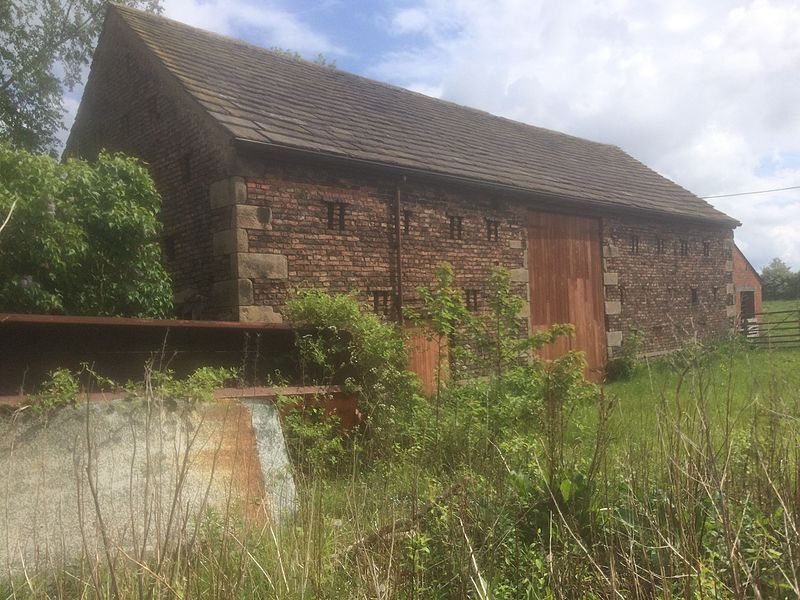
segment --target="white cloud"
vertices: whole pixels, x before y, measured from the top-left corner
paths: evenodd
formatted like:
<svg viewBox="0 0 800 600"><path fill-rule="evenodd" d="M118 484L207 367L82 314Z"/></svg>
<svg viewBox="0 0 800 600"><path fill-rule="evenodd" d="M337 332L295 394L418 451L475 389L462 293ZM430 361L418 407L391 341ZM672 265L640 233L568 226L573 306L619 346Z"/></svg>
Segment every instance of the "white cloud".
<svg viewBox="0 0 800 600"><path fill-rule="evenodd" d="M332 42L325 36L303 23L299 17L274 2L254 2L239 0L164 0L164 15L196 27L225 35L240 37L244 30L248 35L249 41L265 47L279 47L312 55L319 53L342 54L343 50Z"/></svg>
<svg viewBox="0 0 800 600"><path fill-rule="evenodd" d="M371 74L509 117L621 146L628 152L701 196L800 185L800 77L796 76L800 60L800 5L795 1L769 0L690 0L576 0L561 3L544 0L414 0L395 12L388 31L399 42L409 41L403 51L384 55ZM715 205L745 223L735 234L757 267L778 255L800 268L800 193L792 193L713 200Z"/></svg>

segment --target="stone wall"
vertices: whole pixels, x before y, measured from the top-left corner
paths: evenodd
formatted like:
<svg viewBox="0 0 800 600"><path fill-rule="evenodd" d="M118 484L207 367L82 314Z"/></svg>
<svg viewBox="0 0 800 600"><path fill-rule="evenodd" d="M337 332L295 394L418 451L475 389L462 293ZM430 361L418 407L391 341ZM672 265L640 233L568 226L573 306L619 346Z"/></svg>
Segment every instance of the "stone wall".
<svg viewBox="0 0 800 600"><path fill-rule="evenodd" d="M162 239L165 261L173 279L177 316L191 318L236 318L234 314L215 308L212 296L213 282L229 279L229 262L213 254L211 232L228 227L226 223L216 223L214 211L209 211L208 191L210 183L224 177L228 171L227 162L231 157L229 143L215 123L199 107L192 104L172 77L165 75L164 67L150 56L141 43L130 43L131 32L112 10L94 57L91 72L75 122L65 149L65 155L93 160L101 149L124 152L140 158L146 163L163 199L161 218L164 225Z"/></svg>
<svg viewBox="0 0 800 600"><path fill-rule="evenodd" d="M732 250L733 246L732 231L701 226L634 219L606 218L603 222L603 261L609 358L619 351L622 341L637 329L643 336L642 353L656 354L678 348L688 338L696 337L703 339L722 335L729 330L734 313Z"/></svg>

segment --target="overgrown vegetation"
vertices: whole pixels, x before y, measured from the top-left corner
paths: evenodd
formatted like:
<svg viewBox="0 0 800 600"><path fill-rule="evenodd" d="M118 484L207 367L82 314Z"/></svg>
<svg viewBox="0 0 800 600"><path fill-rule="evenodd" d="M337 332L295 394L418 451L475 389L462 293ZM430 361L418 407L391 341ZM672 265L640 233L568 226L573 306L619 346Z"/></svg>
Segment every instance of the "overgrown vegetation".
<svg viewBox="0 0 800 600"><path fill-rule="evenodd" d="M161 200L144 165L132 158L102 153L93 165L74 159L61 164L47 156L37 156L0 144L0 215L9 217L0 237L0 312L10 312L151 317L168 317L172 311L171 280L161 261L159 212Z"/></svg>
<svg viewBox="0 0 800 600"><path fill-rule="evenodd" d="M505 273L493 275L490 309L480 316L460 311L446 269L420 310L452 351L439 355L446 361L458 344L467 374L471 360L485 360L489 377L442 380L437 401L424 400L405 371L401 332L360 307L354 298L307 291L292 304L291 313L307 327L300 344L308 382L341 383L357 393L364 418L362 426L347 432L318 405L284 399L286 433L299 466L300 499L296 513L279 524L260 524L212 515L195 544L185 544L156 579L148 574L150 567L118 561L118 585L124 595L156 597L397 598L797 598L800 548L800 466L797 449L800 445L800 352L755 350L735 341L709 347L695 342L673 357L641 363L618 382L600 387L583 379L583 357L573 352L549 363L535 358L535 348L571 331L567 326L521 339ZM12 592L20 596L61 588L95 598L105 595L106 569L98 579L85 578L77 567L70 575L47 573L14 583Z"/></svg>

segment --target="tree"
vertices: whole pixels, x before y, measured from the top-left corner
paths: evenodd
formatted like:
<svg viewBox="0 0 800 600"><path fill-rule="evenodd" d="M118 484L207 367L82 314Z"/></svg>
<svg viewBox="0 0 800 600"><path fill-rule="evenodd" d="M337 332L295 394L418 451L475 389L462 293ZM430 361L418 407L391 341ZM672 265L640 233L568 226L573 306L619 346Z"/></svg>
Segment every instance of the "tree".
<svg viewBox="0 0 800 600"><path fill-rule="evenodd" d="M762 271L761 276L763 297L765 300L784 299L792 299L800 297L800 273L793 273L788 265L779 258L774 258Z"/></svg>
<svg viewBox="0 0 800 600"><path fill-rule="evenodd" d="M35 152L53 151L58 132L62 127L64 89L71 90L81 82L83 69L90 59L99 33L106 4L105 0L0 0L0 139L16 147ZM152 11L160 11L160 0L117 0L122 4L143 8Z"/></svg>
<svg viewBox="0 0 800 600"><path fill-rule="evenodd" d="M158 237L161 225L157 217L161 200L145 167L134 159L118 154L101 153L94 165L73 158L62 164L47 156L37 156L0 144L0 215L12 214L0 236L0 312L53 313L150 317L168 317L172 307L170 278L162 264Z"/></svg>

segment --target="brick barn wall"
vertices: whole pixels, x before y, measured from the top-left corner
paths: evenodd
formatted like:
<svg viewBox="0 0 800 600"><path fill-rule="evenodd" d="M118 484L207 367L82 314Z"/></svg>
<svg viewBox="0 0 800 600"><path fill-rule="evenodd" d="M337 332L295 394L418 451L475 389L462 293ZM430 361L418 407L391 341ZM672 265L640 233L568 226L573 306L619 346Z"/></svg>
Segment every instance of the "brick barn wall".
<svg viewBox="0 0 800 600"><path fill-rule="evenodd" d="M281 320L284 303L300 288L319 287L334 292L357 291L364 301L373 302L373 292L387 293L390 314L396 286L393 206L396 182L356 170L274 163L257 175L240 179L246 191L246 206L233 206L231 243L219 251L229 252L238 270L239 282L230 284L242 293L240 319ZM626 218L603 218L604 284L609 351L611 357L634 329L644 334L643 353L654 354L676 349L688 338L696 336L703 339L718 337L729 330L733 313L732 231L718 228ZM495 265L512 269L516 293L527 297L527 275L525 214L530 209L509 198L443 185L424 185L410 181L403 186L402 210L408 217L408 231L403 231L404 305L417 305L417 287L432 285L436 266L446 260L454 265L459 288L477 290L479 309L485 308L487 276ZM328 202L345 205L344 230L339 229L337 207L332 230L328 226ZM450 238L450 216L462 217L462 240ZM498 222L498 241L487 239L487 219ZM632 236L638 237L638 253L632 248Z"/></svg>
<svg viewBox="0 0 800 600"><path fill-rule="evenodd" d="M393 314L397 282L394 215L396 181L347 170L285 165L273 166L259 176L246 178L247 205L234 207L238 232L232 230L228 237L241 239L237 246L239 285L246 302L240 312L241 319L279 320L283 305L300 288L318 287L334 292L357 291L362 299L373 304L375 293L388 295L388 313ZM486 307L486 282L493 267L502 266L513 270L515 292L525 296L527 279L524 224L522 210L484 194L436 186L410 183L403 186L401 206L404 306L417 304L417 287L433 285L436 266L445 261L454 265L457 285L465 290L476 290L479 310ZM461 217L461 239L450 239L450 216ZM498 223L496 240L489 239L487 219ZM334 228L328 227L328 202L334 202ZM339 205L344 206L344 230L339 229Z"/></svg>
<svg viewBox="0 0 800 600"><path fill-rule="evenodd" d="M65 150L65 156L77 156L93 161L102 147L110 151L121 151L139 158L146 163L163 199L161 218L164 225L162 236L163 255L173 279L177 316L192 318L235 318L230 309L214 307L213 282L230 278L230 263L212 253L212 232L228 227L226 216L209 210L208 189L210 183L225 176L227 141L216 132L209 118L190 105L172 80L162 75L163 67L155 62L141 43L129 43L131 32L112 11L97 49L80 108Z"/></svg>
<svg viewBox="0 0 800 600"><path fill-rule="evenodd" d="M741 313L741 303L740 292L745 291L754 291L754 296L755 312L758 313L762 312L762 285L760 279L755 271L738 248L734 248L733 255L733 259L734 271L733 275L735 298L735 305L737 318Z"/></svg>
<svg viewBox="0 0 800 600"><path fill-rule="evenodd" d="M603 220L603 241L606 317L610 356L619 350L621 342L635 329L643 334L643 354L655 354L679 348L686 339L696 336L701 339L718 337L730 329L734 301L733 294L732 231L691 225L651 222L619 218Z"/></svg>

